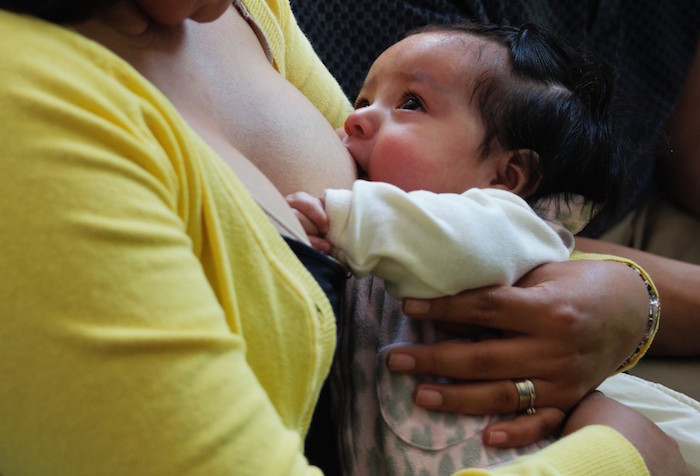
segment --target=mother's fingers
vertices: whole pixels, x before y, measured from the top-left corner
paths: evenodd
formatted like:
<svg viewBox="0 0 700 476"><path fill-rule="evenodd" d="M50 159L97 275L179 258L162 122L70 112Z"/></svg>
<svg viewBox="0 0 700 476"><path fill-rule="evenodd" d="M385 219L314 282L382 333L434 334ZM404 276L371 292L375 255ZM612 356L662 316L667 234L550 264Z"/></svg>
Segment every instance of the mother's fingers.
<svg viewBox="0 0 700 476"><path fill-rule="evenodd" d="M526 411L531 404L537 414L542 407L561 407L562 398L568 400L567 409L578 401L580 394L564 396L559 388L544 380L530 379L534 386L533 399L521 398L514 380L506 380L475 382L460 384L442 384L426 383L419 385L414 393L414 399L417 405L432 410L455 413L476 415L489 414L503 414Z"/></svg>
<svg viewBox="0 0 700 476"><path fill-rule="evenodd" d="M516 447L533 443L553 434L561 426L566 414L562 409L550 405L547 395L558 395L557 390L543 381L535 380L531 381L535 388L533 400L522 400L514 381L503 380L494 382L478 382L467 385L447 385L425 384L420 385L415 393L415 401L420 406L433 410L466 414L502 414L518 412L522 414L510 420L499 421L484 429L483 440L486 445L501 447ZM533 404L534 412L527 412L527 406Z"/></svg>
<svg viewBox="0 0 700 476"><path fill-rule="evenodd" d="M484 430L483 437L483 441L485 445L503 448L524 446L541 440L555 433L563 423L566 415L561 409L548 407L538 409L536 414L530 415L521 415L511 420L499 422L489 426Z"/></svg>
<svg viewBox="0 0 700 476"><path fill-rule="evenodd" d="M562 355L558 360L550 352L545 362L539 359L541 351L538 341L526 338L511 337L507 339L492 339L476 342L448 341L432 344L404 346L393 349L387 356L387 366L391 371L423 375L436 375L465 380L494 380L511 378L517 375L547 375L552 367L559 363L570 354L566 347L562 344Z"/></svg>
<svg viewBox="0 0 700 476"><path fill-rule="evenodd" d="M436 384L422 384L416 389L414 397L416 404L425 408L447 412L454 412L464 414L496 414L511 413L519 410L519 398L513 382L506 380L494 382L477 382L463 385L457 384L442 385Z"/></svg>
<svg viewBox="0 0 700 476"><path fill-rule="evenodd" d="M480 326L489 328L515 332L525 332L532 331L539 321L538 317L544 314L545 309L550 315L556 302L546 288L537 286L525 288L506 286L496 286L462 292L456 295L432 299L404 299L403 310L411 318L429 319Z"/></svg>

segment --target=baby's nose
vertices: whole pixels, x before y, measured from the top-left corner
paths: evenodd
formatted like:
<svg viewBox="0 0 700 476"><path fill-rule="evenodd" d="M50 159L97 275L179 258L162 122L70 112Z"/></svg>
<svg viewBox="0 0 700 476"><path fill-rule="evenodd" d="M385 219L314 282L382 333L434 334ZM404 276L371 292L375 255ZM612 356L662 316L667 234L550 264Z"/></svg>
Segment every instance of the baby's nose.
<svg viewBox="0 0 700 476"><path fill-rule="evenodd" d="M352 112L345 121L345 131L349 137L364 138L370 138L377 126L377 113L369 106L367 107L359 108Z"/></svg>

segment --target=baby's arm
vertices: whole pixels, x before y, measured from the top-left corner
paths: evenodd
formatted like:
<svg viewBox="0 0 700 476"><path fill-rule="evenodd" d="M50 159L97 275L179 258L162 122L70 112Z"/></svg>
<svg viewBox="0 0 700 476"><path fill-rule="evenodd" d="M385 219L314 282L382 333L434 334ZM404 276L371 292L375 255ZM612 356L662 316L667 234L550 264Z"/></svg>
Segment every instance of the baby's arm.
<svg viewBox="0 0 700 476"><path fill-rule="evenodd" d="M333 256L348 264L356 275L375 274L386 281L388 291L396 297L419 297L426 298L454 294L467 289L500 284L512 284L533 268L547 262L568 260L569 252L559 237L518 195L496 189L471 189L462 194L439 194L423 191L405 192L387 183L356 181L352 190L327 190L324 199L329 228L326 237L333 245Z"/></svg>
<svg viewBox="0 0 700 476"><path fill-rule="evenodd" d="M329 220L325 210L323 201L305 192L297 192L287 196L286 199L308 236L312 246L320 251L326 253L330 253L332 247L330 242L324 237L329 228Z"/></svg>

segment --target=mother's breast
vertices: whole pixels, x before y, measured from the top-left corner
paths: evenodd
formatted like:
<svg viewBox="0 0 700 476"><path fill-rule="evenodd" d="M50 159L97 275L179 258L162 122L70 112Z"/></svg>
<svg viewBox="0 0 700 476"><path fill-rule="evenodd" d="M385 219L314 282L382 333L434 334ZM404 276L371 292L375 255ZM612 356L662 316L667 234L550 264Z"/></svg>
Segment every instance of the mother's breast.
<svg viewBox="0 0 700 476"><path fill-rule="evenodd" d="M252 29L233 7L216 22L207 24L186 23L184 35L179 37L177 51L170 50L167 55L153 55L151 66L144 68L145 73L169 98L188 121L197 123L196 128L205 127L214 130L248 159L272 182L282 195L302 190L319 196L325 188L349 188L355 177L354 163L329 123L310 101L272 67Z"/></svg>
<svg viewBox="0 0 700 476"><path fill-rule="evenodd" d="M216 22L201 24L189 20L177 28L153 27L153 39L146 45L139 41L130 46L121 38L105 36L96 39L112 49L130 63L163 92L187 121L239 176L249 190L266 211L292 228L299 225L283 198L287 194L303 190L318 196L327 188L350 188L356 172L354 162L331 126L310 101L274 69L252 29L235 8L231 8Z"/></svg>

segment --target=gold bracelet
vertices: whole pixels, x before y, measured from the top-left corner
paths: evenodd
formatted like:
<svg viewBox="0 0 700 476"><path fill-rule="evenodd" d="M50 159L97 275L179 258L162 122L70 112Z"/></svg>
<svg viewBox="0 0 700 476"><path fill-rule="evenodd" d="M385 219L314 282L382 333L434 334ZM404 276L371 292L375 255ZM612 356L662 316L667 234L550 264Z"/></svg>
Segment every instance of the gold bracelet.
<svg viewBox="0 0 700 476"><path fill-rule="evenodd" d="M658 328L660 317L661 306L659 297L654 287L642 273L636 265L629 263L625 263L632 269L633 269L642 280L647 290L649 297L649 310L647 322L644 335L632 354L618 367L618 371L625 369L634 361L641 357L640 352L645 352L649 342L655 334Z"/></svg>

